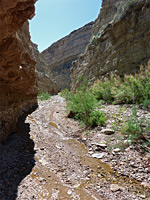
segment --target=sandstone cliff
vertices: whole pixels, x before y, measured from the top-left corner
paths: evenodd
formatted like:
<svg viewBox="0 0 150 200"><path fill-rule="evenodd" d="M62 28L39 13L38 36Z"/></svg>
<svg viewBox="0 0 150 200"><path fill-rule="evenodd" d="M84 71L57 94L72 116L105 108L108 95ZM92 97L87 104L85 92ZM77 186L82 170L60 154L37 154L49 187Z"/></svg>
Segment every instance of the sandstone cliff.
<svg viewBox="0 0 150 200"><path fill-rule="evenodd" d="M93 25L93 22L92 22L79 29L72 32L72 33L56 42L53 44L47 49L42 52L42 54L45 58L50 70L51 70L55 78L60 89L69 88L70 88L70 75L71 71L70 70L72 67L72 62L76 60L78 57L78 55L82 53L85 49L91 37L91 29Z"/></svg>
<svg viewBox="0 0 150 200"><path fill-rule="evenodd" d="M109 75L113 72L117 73L121 75L128 73L133 73L138 70L141 64L146 64L150 56L150 1L148 0L111 0L103 0L102 7L98 18L95 23L93 27L93 36L90 43L86 49L85 53L81 55L74 65L73 69L72 78L72 91L79 86L80 82L77 78L79 75L83 77L88 77L89 81L92 83L106 75L110 76Z"/></svg>
<svg viewBox="0 0 150 200"><path fill-rule="evenodd" d="M35 78L36 80L35 71L35 61L33 58L32 47L31 49L30 40L29 29L27 19L31 19L34 15L34 4L36 0L28 1L30 0L1 0L0 7L0 142L4 141L7 137L9 133L17 129L17 123L20 117L24 117L29 113L33 111L37 104L36 103L37 91L35 87Z"/></svg>
<svg viewBox="0 0 150 200"><path fill-rule="evenodd" d="M48 67L42 54L39 53L38 49L36 44L32 43L33 53L34 51L34 57L36 61L36 67L35 65L37 76L37 86L39 91L42 92L47 92L51 94L57 94L59 90L58 89L57 83L56 82L52 74L50 69Z"/></svg>

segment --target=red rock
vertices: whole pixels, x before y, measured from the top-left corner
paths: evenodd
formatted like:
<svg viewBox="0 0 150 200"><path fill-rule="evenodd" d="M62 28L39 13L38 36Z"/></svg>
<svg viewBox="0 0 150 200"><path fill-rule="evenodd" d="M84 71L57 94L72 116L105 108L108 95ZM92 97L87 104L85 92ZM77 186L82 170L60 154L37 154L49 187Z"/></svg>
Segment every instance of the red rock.
<svg viewBox="0 0 150 200"><path fill-rule="evenodd" d="M37 0L28 1L30 0L1 0L0 7L0 142L4 141L7 137L10 132L17 130L17 122L20 117L25 117L29 113L35 109L36 105L37 90L35 84L36 75L35 74L35 61L33 58L33 54L30 42L29 28L28 24L27 19L31 19L34 15L34 4Z"/></svg>

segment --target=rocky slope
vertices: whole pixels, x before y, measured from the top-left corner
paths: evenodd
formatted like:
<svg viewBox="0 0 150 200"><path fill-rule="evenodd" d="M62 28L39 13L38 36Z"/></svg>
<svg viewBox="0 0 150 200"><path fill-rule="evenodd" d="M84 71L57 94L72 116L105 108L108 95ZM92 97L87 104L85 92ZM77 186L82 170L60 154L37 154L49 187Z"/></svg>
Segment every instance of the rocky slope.
<svg viewBox="0 0 150 200"><path fill-rule="evenodd" d="M17 123L19 119L34 110L36 106L36 101L37 91L35 87L35 81L36 77L35 72L35 61L33 58L32 47L31 49L30 40L29 29L27 20L32 18L34 15L34 4L37 0L28 1L30 0L2 0L0 4L0 142L4 141L10 132L17 130Z"/></svg>
<svg viewBox="0 0 150 200"><path fill-rule="evenodd" d="M79 75L83 77L88 77L89 81L93 82L101 78L114 72L120 75L127 73L133 73L138 70L141 64L146 64L150 56L150 42L149 44L150 36L150 0L132 0L134 1L117 0L109 1L111 0L103 0L102 7L101 11L97 20L93 28L93 35L91 43L88 46L85 53L79 57L73 68L72 79L75 82L72 82L72 89L78 88L80 81L76 79Z"/></svg>
<svg viewBox="0 0 150 200"><path fill-rule="evenodd" d="M72 67L72 62L77 59L78 55L84 52L85 49L91 37L91 29L93 25L93 22L92 22L79 29L72 32L72 33L58 41L53 44L47 49L42 52L42 54L45 58L47 63L55 78L60 89L69 88L70 88L70 75L71 71L70 70Z"/></svg>
<svg viewBox="0 0 150 200"><path fill-rule="evenodd" d="M22 129L25 133L21 132L17 134L13 134L8 137L7 143L0 148L0 153L2 150L0 173L2 175L0 179L0 199L5 200L67 200L149 200L150 194L150 156L148 152L144 152L142 148L138 145L134 144L124 150L119 148L111 149L119 140L120 132L111 130L111 136L108 131L112 126L112 121L117 119L121 121L132 113L132 105L104 105L102 109L105 111L107 116L106 127L97 127L94 129L89 129L81 128L81 124L76 120L67 118L66 113L66 103L63 98L57 95L46 101L40 101L38 109L26 118L26 125L30 126L30 131L26 128ZM138 116L143 116L150 120L150 112L144 110L138 109Z"/></svg>
<svg viewBox="0 0 150 200"><path fill-rule="evenodd" d="M34 57L36 61L36 66L35 66L37 74L37 86L39 91L43 92L47 92L51 94L57 94L59 90L58 89L57 83L56 82L52 74L50 69L48 67L42 54L39 53L38 49L36 44L32 43L33 53L34 51Z"/></svg>

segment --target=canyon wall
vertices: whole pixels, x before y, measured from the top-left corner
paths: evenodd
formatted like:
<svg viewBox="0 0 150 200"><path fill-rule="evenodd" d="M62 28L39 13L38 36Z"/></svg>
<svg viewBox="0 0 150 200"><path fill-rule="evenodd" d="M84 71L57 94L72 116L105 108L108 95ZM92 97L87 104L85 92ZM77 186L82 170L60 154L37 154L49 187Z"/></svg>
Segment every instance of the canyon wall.
<svg viewBox="0 0 150 200"><path fill-rule="evenodd" d="M42 52L47 64L48 64L49 68L54 76L60 89L69 88L70 88L70 77L72 65L72 62L76 60L78 57L78 55L82 53L85 49L91 37L91 33L93 24L93 22L92 22L88 24L79 29L74 31L67 36L61 39L53 44L48 48Z"/></svg>
<svg viewBox="0 0 150 200"><path fill-rule="evenodd" d="M36 61L36 67L35 65L37 76L37 86L39 91L42 92L47 92L53 95L53 94L57 94L59 91L58 86L54 78L52 73L51 72L51 71L46 63L44 58L42 54L40 54L38 50L37 45L32 42L32 46L34 54L34 57Z"/></svg>
<svg viewBox="0 0 150 200"><path fill-rule="evenodd" d="M37 0L1 0L0 5L0 143L7 138L8 134L18 129L17 123L19 119L24 117L35 109L37 105L36 98L37 100L37 90L35 86L36 75L35 74L35 66L36 62L33 58L33 54L32 47L30 42L29 27L27 20L32 18L34 15L34 11L35 9L34 4Z"/></svg>
<svg viewBox="0 0 150 200"><path fill-rule="evenodd" d="M146 65L150 56L150 0L103 0L102 8L98 17L93 27L92 34L92 38L90 43L87 47L85 53L80 56L78 60L74 64L72 74L72 83L71 87L73 91L80 85L81 81L78 77L88 78L89 82L93 83L98 79L100 79L105 76L110 76L113 72L118 74L122 76L128 73L133 73L139 70L140 65L142 64Z"/></svg>

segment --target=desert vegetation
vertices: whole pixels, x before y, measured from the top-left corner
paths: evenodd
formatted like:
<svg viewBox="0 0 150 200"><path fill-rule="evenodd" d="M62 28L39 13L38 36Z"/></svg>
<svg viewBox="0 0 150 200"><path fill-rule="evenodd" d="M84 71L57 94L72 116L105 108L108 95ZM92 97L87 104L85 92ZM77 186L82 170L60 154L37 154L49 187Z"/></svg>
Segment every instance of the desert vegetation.
<svg viewBox="0 0 150 200"><path fill-rule="evenodd" d="M61 92L61 95L66 98L67 104L67 108L68 116L80 121L84 123L87 127L105 126L107 119L106 114L100 109L104 107L101 105L112 104L126 104L130 104L132 108L132 112L129 118L124 118L121 122L114 121L113 128L117 131L121 132L122 136L120 140L119 145L122 143L122 139L126 141L122 146L126 147L131 144L136 143L141 143L144 147L148 147L150 144L146 138L145 133L148 134L150 130L150 124L147 119L143 118L139 118L137 115L137 109L139 106L143 109L149 109L150 103L150 63L145 67L142 66L139 72L131 75L124 75L124 77L120 77L119 75L113 74L106 78L106 77L102 80L98 80L94 85L90 86L88 85L88 81L84 80L80 88L73 93L66 89Z"/></svg>
<svg viewBox="0 0 150 200"><path fill-rule="evenodd" d="M48 92L39 92L38 95L38 100L42 101L50 99L51 96L50 95Z"/></svg>
<svg viewBox="0 0 150 200"><path fill-rule="evenodd" d="M107 102L115 104L126 104L124 103L131 104L142 104L144 108L147 108L150 103L150 62L147 67L141 67L140 71L138 73L131 75L124 75L124 77L121 77L117 75L110 75L110 77L109 78L105 78L103 81L99 80L92 86L92 92L96 99L101 100L101 99Z"/></svg>

